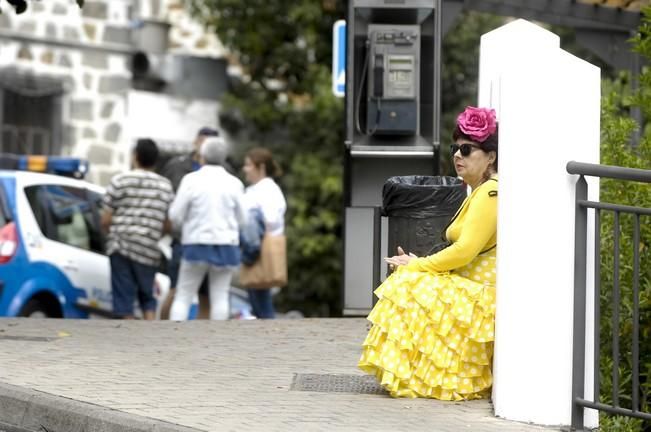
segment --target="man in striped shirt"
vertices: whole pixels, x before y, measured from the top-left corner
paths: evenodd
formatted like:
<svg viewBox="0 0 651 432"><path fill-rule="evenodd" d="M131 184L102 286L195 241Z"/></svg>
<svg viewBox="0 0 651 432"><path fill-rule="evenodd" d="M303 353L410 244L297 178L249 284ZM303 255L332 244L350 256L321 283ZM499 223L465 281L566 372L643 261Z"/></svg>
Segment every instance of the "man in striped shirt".
<svg viewBox="0 0 651 432"><path fill-rule="evenodd" d="M102 220L103 226L108 229L108 239L107 252L110 256L113 305L113 313L116 318L134 319L133 306L137 297L145 319L155 319L156 301L153 295L154 278L161 258L158 242L168 227L167 213L173 197L172 185L169 180L153 172L158 158L158 148L152 139L138 139L133 155L134 170L117 175L112 178L103 202L105 209Z"/></svg>

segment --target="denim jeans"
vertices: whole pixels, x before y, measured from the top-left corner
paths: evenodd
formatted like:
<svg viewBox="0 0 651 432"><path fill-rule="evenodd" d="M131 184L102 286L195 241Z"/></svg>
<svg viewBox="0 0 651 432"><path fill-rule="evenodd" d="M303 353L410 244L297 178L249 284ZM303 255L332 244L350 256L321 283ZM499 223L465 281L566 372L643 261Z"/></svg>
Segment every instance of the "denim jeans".
<svg viewBox="0 0 651 432"><path fill-rule="evenodd" d="M271 289L248 289L249 296L249 300L251 304L253 313L257 318L264 319L271 319L275 318L275 313L272 298Z"/></svg>
<svg viewBox="0 0 651 432"><path fill-rule="evenodd" d="M155 311L157 303L153 295L153 289L156 270L156 267L145 265L129 259L118 253L110 254L111 279L113 306L113 312L116 317L132 316L134 312L134 303L137 298L140 306L143 311Z"/></svg>

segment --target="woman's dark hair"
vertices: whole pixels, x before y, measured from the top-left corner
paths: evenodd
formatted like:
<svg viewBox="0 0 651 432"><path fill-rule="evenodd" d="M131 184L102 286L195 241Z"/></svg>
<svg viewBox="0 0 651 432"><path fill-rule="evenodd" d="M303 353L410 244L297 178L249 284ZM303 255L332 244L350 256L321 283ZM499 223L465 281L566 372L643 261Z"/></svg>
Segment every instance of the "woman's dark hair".
<svg viewBox="0 0 651 432"><path fill-rule="evenodd" d="M467 135L461 131L458 125L454 129L452 136L455 142L460 139L471 141L479 145L482 150L487 153L491 151L495 151L495 160L493 164L493 168L497 173L498 161L498 139L499 125L496 125L496 129L494 133L489 136L486 140L482 142L478 142Z"/></svg>
<svg viewBox="0 0 651 432"><path fill-rule="evenodd" d="M135 156L138 163L141 167L146 168L150 168L154 167L158 159L159 153L158 148L156 144L152 139L146 138L141 138L137 140L135 151Z"/></svg>
<svg viewBox="0 0 651 432"><path fill-rule="evenodd" d="M275 161L271 153L268 149L259 147L257 147L250 150L246 153L246 157L248 157L256 167L263 166L265 167L265 171L267 176L274 178L276 178L282 175L282 170L279 165Z"/></svg>

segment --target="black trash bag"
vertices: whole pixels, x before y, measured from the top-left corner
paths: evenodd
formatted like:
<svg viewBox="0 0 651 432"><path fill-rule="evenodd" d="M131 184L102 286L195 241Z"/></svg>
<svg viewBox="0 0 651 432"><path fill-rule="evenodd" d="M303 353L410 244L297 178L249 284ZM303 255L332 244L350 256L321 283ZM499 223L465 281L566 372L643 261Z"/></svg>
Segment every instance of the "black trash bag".
<svg viewBox="0 0 651 432"><path fill-rule="evenodd" d="M395 176L388 179L383 186L383 198L382 215L392 217L405 217L417 219L421 219L434 217L453 216L467 195L466 186L460 179L448 176L424 176L414 175L412 176Z"/></svg>

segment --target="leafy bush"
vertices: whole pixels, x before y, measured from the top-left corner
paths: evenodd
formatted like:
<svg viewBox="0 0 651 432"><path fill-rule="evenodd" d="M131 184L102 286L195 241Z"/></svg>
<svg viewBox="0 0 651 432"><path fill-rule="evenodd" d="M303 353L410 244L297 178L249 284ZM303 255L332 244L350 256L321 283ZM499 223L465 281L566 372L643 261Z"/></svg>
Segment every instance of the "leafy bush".
<svg viewBox="0 0 651 432"><path fill-rule="evenodd" d="M607 403L612 401L613 388L612 375L614 364L612 353L612 343L614 331L619 335L620 346L618 395L621 406L630 408L632 393L633 281L633 253L636 248L639 253L640 372L640 387L634 391L639 392L640 411L651 412L651 264L651 224L648 216L640 216L640 240L636 245L633 238L635 215L620 214L619 233L620 251L619 255L620 321L618 328L613 328L612 315L614 276L614 212L602 212L601 239L601 287L600 300L601 308L600 357L601 401ZM630 91L630 74L622 73L616 80L605 80L603 86L601 164L646 169L651 169L651 131L647 125L639 125L630 117L630 108L641 107L647 119L651 113L651 71L646 67L640 78L640 87L635 92ZM603 179L601 183L600 201L651 208L651 184ZM601 431L642 431L643 421L623 417L601 415ZM638 35L632 41L634 50L646 58L651 58L651 44L647 41L651 33L651 8L646 8L642 25ZM639 143L630 143L637 129L641 128Z"/></svg>
<svg viewBox="0 0 651 432"><path fill-rule="evenodd" d="M239 0L186 0L195 14L207 25L212 27L242 69L242 75L222 102L220 121L223 128L227 130L236 146L235 159L241 161L244 153L252 146L269 147L286 174L278 180L287 200L286 231L288 242L289 283L275 299L279 310L299 309L307 316L332 316L341 314L340 301L343 245L341 237L343 157L343 100L333 96L330 87L332 36L332 26L335 20L344 15L344 2L337 0L251 0L244 3Z"/></svg>

